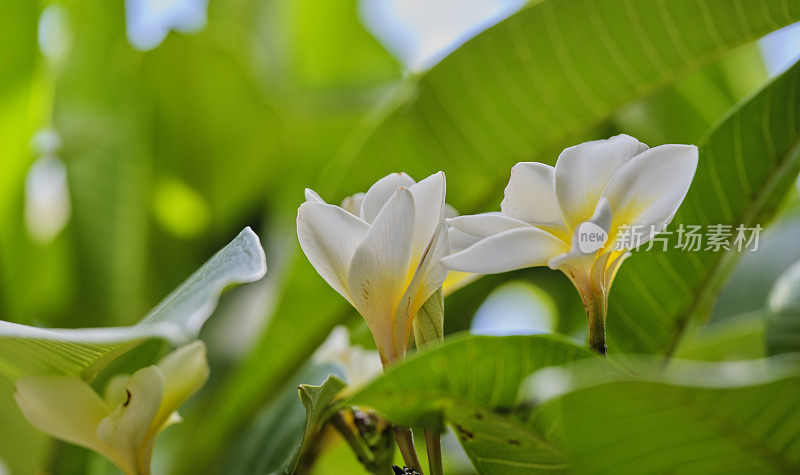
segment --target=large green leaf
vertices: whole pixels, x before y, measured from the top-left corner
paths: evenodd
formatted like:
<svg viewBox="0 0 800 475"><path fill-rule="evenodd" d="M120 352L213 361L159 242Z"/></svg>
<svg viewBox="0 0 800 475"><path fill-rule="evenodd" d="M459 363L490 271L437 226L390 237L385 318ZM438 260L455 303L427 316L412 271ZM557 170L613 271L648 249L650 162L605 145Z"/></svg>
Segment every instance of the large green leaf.
<svg viewBox="0 0 800 475"><path fill-rule="evenodd" d="M800 384L796 369L761 360L747 362L680 365L659 376L648 376L638 379L623 375L621 379L580 387L547 402L538 410L541 420L558 421L557 443L575 464L577 473L612 473L627 474L660 473L795 473L800 470L800 409L796 402ZM652 361L642 367L658 368L662 363ZM598 367L590 364L581 371L593 372ZM541 381L545 378L534 377L533 381Z"/></svg>
<svg viewBox="0 0 800 475"><path fill-rule="evenodd" d="M767 350L769 354L774 355L785 353L800 353L800 262L797 262L779 277L769 297L766 339Z"/></svg>
<svg viewBox="0 0 800 475"><path fill-rule="evenodd" d="M669 229L672 233L666 253L658 243L652 250L632 256L621 269L612 289L609 306L608 329L612 349L673 353L686 325L696 318L709 313L716 293L741 253L734 242L739 224L748 228L766 225L800 170L800 75L800 64L797 64L727 115L700 144L700 163L690 190ZM678 250L676 228L681 224L703 226L702 233L710 232L706 225L732 225L728 251L708 249L705 239L700 251Z"/></svg>
<svg viewBox="0 0 800 475"><path fill-rule="evenodd" d="M339 188L352 193L390 170L404 170L415 176L425 176L438 168L448 172L448 200L462 211L498 198L514 162L534 159L552 163L561 148L622 107L735 48L768 32L800 20L800 6L790 0L708 0L704 1L622 0L545 0L536 2L467 42L417 81L357 149L343 151L343 160L332 161L319 180L331 191Z"/></svg>
<svg viewBox="0 0 800 475"><path fill-rule="evenodd" d="M348 399L345 403L373 408L395 422L406 425L440 430L445 423L452 425L469 457L481 473L529 473L566 470L571 465L560 449L549 440L548 430L531 417L531 406L521 404L518 394L521 385L531 373L542 368L593 357L589 350L553 335L499 337L483 336L469 336L448 340L443 344L422 352L391 368L383 375Z"/></svg>
<svg viewBox="0 0 800 475"><path fill-rule="evenodd" d="M166 297L136 325L128 327L84 328L80 329L46 329L0 321L0 375L11 380L33 374L79 374L89 381L111 362L115 356L148 339L162 339L179 345L197 337L203 324L213 311L223 290L232 284L255 281L266 273L265 257L258 238L250 228L245 228L234 240L216 254L174 291Z"/></svg>

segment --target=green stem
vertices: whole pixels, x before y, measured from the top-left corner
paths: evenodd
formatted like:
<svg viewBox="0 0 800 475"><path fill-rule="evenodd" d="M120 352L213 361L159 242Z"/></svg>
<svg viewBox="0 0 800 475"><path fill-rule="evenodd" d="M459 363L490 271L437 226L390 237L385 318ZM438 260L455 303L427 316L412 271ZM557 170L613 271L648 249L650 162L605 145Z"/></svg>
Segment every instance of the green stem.
<svg viewBox="0 0 800 475"><path fill-rule="evenodd" d="M590 347L601 355L606 356L607 352L605 326L607 309L606 300L604 295L602 289L593 289L590 294L589 298L584 299L588 321L588 342Z"/></svg>
<svg viewBox="0 0 800 475"><path fill-rule="evenodd" d="M417 455L414 445L412 433L409 428L400 426L394 426L395 439L406 466L422 474L423 474L422 468Z"/></svg>
<svg viewBox="0 0 800 475"><path fill-rule="evenodd" d="M441 448L441 433L425 430L425 436L430 475L443 475L442 449Z"/></svg>

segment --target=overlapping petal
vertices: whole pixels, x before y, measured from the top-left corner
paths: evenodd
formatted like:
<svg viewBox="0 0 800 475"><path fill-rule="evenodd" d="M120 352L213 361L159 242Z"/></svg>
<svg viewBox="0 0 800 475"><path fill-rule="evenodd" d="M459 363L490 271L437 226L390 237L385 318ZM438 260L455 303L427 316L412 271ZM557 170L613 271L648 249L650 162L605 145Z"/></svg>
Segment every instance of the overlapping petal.
<svg viewBox="0 0 800 475"><path fill-rule="evenodd" d="M412 247L412 259L419 260L428 246L435 231L443 219L444 213L446 182L443 172L438 172L409 187L415 201L415 214L414 233Z"/></svg>
<svg viewBox="0 0 800 475"><path fill-rule="evenodd" d="M555 166L555 192L567 226L573 227L591 217L606 186L617 171L634 157L644 152L648 147L634 138L627 135L620 135L604 140L591 141L565 149L560 155Z"/></svg>
<svg viewBox="0 0 800 475"><path fill-rule="evenodd" d="M103 419L97 427L97 433L100 440L120 453L121 457L138 468L134 473L139 473L150 469L149 447L152 443L149 439L150 430L159 408L163 394L164 379L160 370L154 366L149 366L139 370L133 374L124 387L126 396L125 401L114 409L112 413Z"/></svg>
<svg viewBox="0 0 800 475"><path fill-rule="evenodd" d="M432 294L442 286L448 274L448 270L440 264L441 259L450 253L451 249L446 222L440 221L416 269L412 278L397 307L392 325L395 338L396 352L403 352L408 340L413 320L419 309Z"/></svg>
<svg viewBox="0 0 800 475"><path fill-rule="evenodd" d="M299 207L297 219L297 232L301 247L312 265L328 284L344 297L352 303L348 282L350 264L357 247L365 237L370 228L368 224L352 214L339 207L308 200Z"/></svg>
<svg viewBox="0 0 800 475"><path fill-rule="evenodd" d="M646 242L651 236L651 226L658 230L664 227L672 218L685 197L694 176L698 161L698 151L696 147L688 145L663 145L648 150L626 163L610 180L602 195L610 204L613 216L612 229L616 229L623 225L639 227L644 236L640 243Z"/></svg>
<svg viewBox="0 0 800 475"><path fill-rule="evenodd" d="M443 265L450 269L461 271L486 274L504 272L529 267L545 265L552 257L565 253L568 249L565 243L551 234L532 226L508 230L486 238L464 250L455 253L442 259Z"/></svg>
<svg viewBox="0 0 800 475"><path fill-rule="evenodd" d="M521 220L505 216L499 213L484 213L480 214L460 216L448 219L447 223L454 228L469 235L484 238L506 231L519 228L531 227L531 225Z"/></svg>
<svg viewBox="0 0 800 475"><path fill-rule="evenodd" d="M398 303L405 290L409 275L415 214L414 197L407 188L398 188L375 218L366 235L355 251L350 266L348 281L352 304L365 319L375 339L382 357L386 359L392 359L394 354L386 354L393 348L392 339L391 321Z"/></svg>
<svg viewBox="0 0 800 475"><path fill-rule="evenodd" d="M416 182L404 172L390 174L382 178L372 185L365 195L363 199L359 216L366 222L371 224L384 206L397 189L403 187L408 188Z"/></svg>
<svg viewBox="0 0 800 475"><path fill-rule="evenodd" d="M510 180L504 192L504 198L501 204L501 208L503 215L530 223L560 225L563 219L556 197L554 184L555 168L541 163L531 162L519 162L512 168Z"/></svg>
<svg viewBox="0 0 800 475"><path fill-rule="evenodd" d="M177 420L176 409L205 383L209 373L204 344L198 341L171 352L157 364L141 368L132 375L118 374L109 380L102 399L87 382L76 376L31 376L16 381L16 400L26 419L33 425L56 438L89 448L105 456L127 474L149 474L152 449L156 437L164 427Z"/></svg>
<svg viewBox="0 0 800 475"><path fill-rule="evenodd" d="M163 395L157 416L154 420L151 431L159 431L181 404L202 387L208 378L210 372L206 355L206 347L200 340L177 349L163 358L157 365L163 376L164 382Z"/></svg>
<svg viewBox="0 0 800 475"><path fill-rule="evenodd" d="M97 452L109 455L110 449L97 435L97 429L100 421L108 415L111 409L101 397L85 382L75 377L50 375L52 376L30 376L16 381L15 399L26 419L34 426L54 437L74 444L89 448ZM121 463L119 457L114 457L115 463Z"/></svg>

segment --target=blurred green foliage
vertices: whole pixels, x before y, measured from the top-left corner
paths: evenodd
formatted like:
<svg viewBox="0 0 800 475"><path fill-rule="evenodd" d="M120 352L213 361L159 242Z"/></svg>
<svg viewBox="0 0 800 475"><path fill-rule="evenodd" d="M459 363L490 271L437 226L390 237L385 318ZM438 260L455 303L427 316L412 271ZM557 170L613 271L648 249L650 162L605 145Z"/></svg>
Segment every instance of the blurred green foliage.
<svg viewBox="0 0 800 475"><path fill-rule="evenodd" d="M259 231L271 270L265 281L231 292L202 336L210 343L211 381L184 412L185 422L167 431L157 449L157 468L168 473L224 473L279 469L271 453L292 445L303 430L303 408L292 387L322 381L307 360L337 323L364 335L364 326L348 305L319 278L296 245L294 219L304 186L316 189L331 203L361 190L386 173L403 170L418 178L441 169L448 174L449 201L463 213L496 210L510 166L523 159L553 163L563 146L624 131L649 144L694 143L704 146L697 179L678 220L769 220L784 199L798 170L797 67L769 84L755 39L800 19L800 8L792 1L545 0L532 3L466 43L427 72L410 73L364 28L357 0L211 0L206 27L195 33L170 33L157 48L140 52L127 41L123 0L0 1L0 178L0 319L20 323L62 327L129 325L135 321L247 224ZM640 253L624 265L612 296L608 330L612 349L711 360L765 357L765 315L773 328L795 328L796 308L765 310L766 297L776 277L798 258L796 203L783 203L781 223L770 230L762 259L729 257ZM56 130L63 144L53 153L66 165L72 215L66 227L50 241L35 240L25 223L26 181L31 164L41 156L31 140L42 129ZM477 308L498 285L523 279L550 293L559 310L558 332L581 339L585 315L568 280L544 268L482 278L445 299L445 335L467 330ZM51 442L12 413L0 417L13 430L0 430L0 458L17 474L46 467L56 473L111 473L109 466L82 449ZM525 444L538 445L543 421L556 410L522 426L504 408L525 375L514 373L512 380L478 402L496 426L518 430ZM487 359L480 366L523 360L537 367L554 360L521 352L541 350L537 337L515 337L504 346L474 340ZM43 55L37 42L41 12L55 4L63 8L70 39L62 58ZM360 473L361 467L339 439L324 432L315 472ZM591 441L569 434L547 440L548 457L581 463ZM604 398L667 391L671 401L689 397L685 387L614 382L603 389ZM469 414L438 407L403 416L411 422L477 424ZM741 394L758 394L796 386L795 380L775 380ZM497 448L470 442L464 445L474 460ZM541 337L570 355L582 351L565 341ZM461 449L446 445L449 466L456 472ZM391 398L376 402L368 400L389 415L398 410ZM584 391L563 400L585 410ZM412 372L431 363L420 358L397 372ZM0 407L9 407L10 388L0 388ZM744 160L746 187L740 180L736 156ZM399 383L384 378L371 391ZM566 429L575 431L581 421L572 416ZM717 300L730 270L735 277ZM503 446L510 461L521 454ZM445 387L437 404L452 398ZM700 207L711 206L710 216L696 213ZM720 194L732 203L726 215ZM687 425L702 423L682 413ZM713 324L704 324L714 308Z"/></svg>

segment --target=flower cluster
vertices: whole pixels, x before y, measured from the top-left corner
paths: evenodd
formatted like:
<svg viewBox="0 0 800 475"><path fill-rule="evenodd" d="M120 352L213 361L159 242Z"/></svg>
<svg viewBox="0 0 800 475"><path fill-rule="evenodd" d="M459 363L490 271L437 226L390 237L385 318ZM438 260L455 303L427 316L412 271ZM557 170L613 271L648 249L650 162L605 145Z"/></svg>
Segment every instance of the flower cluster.
<svg viewBox="0 0 800 475"><path fill-rule="evenodd" d="M91 385L77 376L54 375L25 377L16 381L15 398L23 414L30 423L53 437L89 448L105 456L127 475L146 475L150 473L150 463L155 439L165 428L181 420L176 410L204 384L209 374L205 346L200 340L180 348L164 357L159 363L140 369L131 375L117 375L109 381L102 396L95 392Z"/></svg>
<svg viewBox="0 0 800 475"><path fill-rule="evenodd" d="M425 300L446 281L448 270L471 274L490 274L543 265L562 271L576 286L587 310L590 346L605 355L605 323L609 289L621 264L634 246L616 246L618 230L630 227L647 230L634 244L641 245L668 226L688 191L698 163L697 147L686 145L666 145L650 148L629 135L619 135L606 140L590 141L564 150L554 166L525 161L514 166L499 212L445 218L445 179L441 172L416 183L406 174L396 173L379 180L368 192L346 199L341 207L327 204L309 189L298 213L297 230L302 249L321 276L356 308L367 322L385 364L404 356L412 321Z"/></svg>

